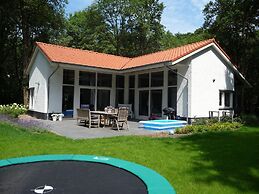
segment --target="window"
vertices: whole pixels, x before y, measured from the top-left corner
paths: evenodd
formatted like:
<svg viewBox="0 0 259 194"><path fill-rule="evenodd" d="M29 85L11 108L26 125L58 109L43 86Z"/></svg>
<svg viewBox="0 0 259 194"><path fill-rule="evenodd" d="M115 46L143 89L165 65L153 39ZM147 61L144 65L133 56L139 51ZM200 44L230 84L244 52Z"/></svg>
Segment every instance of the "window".
<svg viewBox="0 0 259 194"><path fill-rule="evenodd" d="M230 92L225 92L225 102L224 103L225 107L230 107Z"/></svg>
<svg viewBox="0 0 259 194"><path fill-rule="evenodd" d="M124 88L124 76L122 75L116 75L116 87L119 88Z"/></svg>
<svg viewBox="0 0 259 194"><path fill-rule="evenodd" d="M174 108L176 113L177 107L177 87L169 87L168 90L168 107Z"/></svg>
<svg viewBox="0 0 259 194"><path fill-rule="evenodd" d="M104 110L104 108L110 105L110 90L98 90L97 93L97 110Z"/></svg>
<svg viewBox="0 0 259 194"><path fill-rule="evenodd" d="M135 75L130 75L129 78L129 88L135 88Z"/></svg>
<svg viewBox="0 0 259 194"><path fill-rule="evenodd" d="M79 85L91 86L95 86L96 76L96 74L94 73L88 72L84 72L80 71L79 74Z"/></svg>
<svg viewBox="0 0 259 194"><path fill-rule="evenodd" d="M138 77L138 87L141 88L145 87L149 87L149 73L144 73L146 74L139 74Z"/></svg>
<svg viewBox="0 0 259 194"><path fill-rule="evenodd" d="M124 76L122 75L116 75L116 92L115 105L118 106L118 104L123 104L124 102Z"/></svg>
<svg viewBox="0 0 259 194"><path fill-rule="evenodd" d="M97 85L103 87L111 87L112 85L112 75L110 74L104 74L98 73L97 76L98 77L97 80Z"/></svg>
<svg viewBox="0 0 259 194"><path fill-rule="evenodd" d="M80 108L85 107L83 106L88 106L90 109L90 105L93 106L94 106L95 102L95 91L96 90L92 89L81 88L80 91Z"/></svg>
<svg viewBox="0 0 259 194"><path fill-rule="evenodd" d="M151 87L156 87L163 86L163 72L155 72L151 73Z"/></svg>
<svg viewBox="0 0 259 194"><path fill-rule="evenodd" d="M30 109L33 109L34 107L34 88L30 88L29 90L30 100Z"/></svg>
<svg viewBox="0 0 259 194"><path fill-rule="evenodd" d="M177 70L173 70L175 71L168 71L168 86L173 86L177 85L177 73L176 75Z"/></svg>
<svg viewBox="0 0 259 194"><path fill-rule="evenodd" d="M119 104L123 104L124 102L124 89L116 89L116 96L115 103L117 107L118 105Z"/></svg>
<svg viewBox="0 0 259 194"><path fill-rule="evenodd" d="M139 115L148 116L148 112L149 100L149 90L142 90L144 91L139 91Z"/></svg>
<svg viewBox="0 0 259 194"><path fill-rule="evenodd" d="M75 75L74 70L70 70L64 69L63 72L63 84L69 84L74 85L74 73Z"/></svg>
<svg viewBox="0 0 259 194"><path fill-rule="evenodd" d="M129 92L129 97L128 101L129 99L129 104L132 104L132 110L134 113L134 109L135 95L135 90L134 89L130 89Z"/></svg>
<svg viewBox="0 0 259 194"><path fill-rule="evenodd" d="M219 106L222 108L232 108L233 106L233 91L222 90L220 91L219 92Z"/></svg>
<svg viewBox="0 0 259 194"><path fill-rule="evenodd" d="M162 90L151 90L151 104L150 102L151 109L151 113L158 114L156 115L162 116Z"/></svg>
<svg viewBox="0 0 259 194"><path fill-rule="evenodd" d="M73 110L74 94L74 86L63 86L63 93L62 97L63 95L62 104L62 110L63 112L69 110Z"/></svg>
<svg viewBox="0 0 259 194"><path fill-rule="evenodd" d="M221 90L219 93L219 105L222 106L222 97L223 99L222 95L223 97L223 92Z"/></svg>

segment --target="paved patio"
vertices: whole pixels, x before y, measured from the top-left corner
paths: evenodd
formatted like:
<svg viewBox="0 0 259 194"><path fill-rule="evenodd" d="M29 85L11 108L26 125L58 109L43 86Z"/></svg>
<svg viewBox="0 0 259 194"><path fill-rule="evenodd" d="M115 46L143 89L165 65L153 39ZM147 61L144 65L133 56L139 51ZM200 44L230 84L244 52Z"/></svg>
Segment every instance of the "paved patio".
<svg viewBox="0 0 259 194"><path fill-rule="evenodd" d="M83 125L78 125L76 120L70 119L65 119L61 121L40 120L41 123L42 122L46 129L50 131L59 135L74 139L98 138L110 137L119 136L142 135L149 135L157 133L156 131L147 130L138 127L138 122L130 121L129 122L129 130L124 129L119 131L111 129L111 127L99 128L92 128L90 129L82 124Z"/></svg>

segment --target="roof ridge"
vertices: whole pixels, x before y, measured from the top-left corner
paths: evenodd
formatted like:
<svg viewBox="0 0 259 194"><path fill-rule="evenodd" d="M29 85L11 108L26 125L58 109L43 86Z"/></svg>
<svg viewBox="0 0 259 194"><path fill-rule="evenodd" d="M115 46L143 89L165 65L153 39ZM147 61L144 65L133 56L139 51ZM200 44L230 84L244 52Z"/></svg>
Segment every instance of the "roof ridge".
<svg viewBox="0 0 259 194"><path fill-rule="evenodd" d="M208 41L207 45L208 44L213 42L217 42L215 40L215 38L210 38L212 39L208 39L200 41L187 44L179 46L172 48L170 48L163 50L151 53L149 53L142 55L132 58L133 59L143 57L149 55L160 53L173 50L176 49L180 49L178 48L189 46L193 44L198 44L202 42Z"/></svg>
<svg viewBox="0 0 259 194"><path fill-rule="evenodd" d="M37 46L38 44L42 44L50 46L63 48L65 49L74 50L86 52L91 53L106 55L111 56L118 57L130 60L133 58L121 56L112 54L105 53L93 51L92 50L82 49L76 48L65 46L55 44L40 42L41 41L36 41Z"/></svg>

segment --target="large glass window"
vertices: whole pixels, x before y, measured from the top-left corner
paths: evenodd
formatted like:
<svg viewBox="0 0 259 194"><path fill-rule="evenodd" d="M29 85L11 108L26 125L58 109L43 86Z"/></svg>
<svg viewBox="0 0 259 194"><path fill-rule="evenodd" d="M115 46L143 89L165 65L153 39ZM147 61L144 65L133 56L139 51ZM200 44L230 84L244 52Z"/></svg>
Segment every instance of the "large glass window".
<svg viewBox="0 0 259 194"><path fill-rule="evenodd" d="M70 70L64 69L63 72L63 84L69 84L74 85L74 73L75 75L74 70Z"/></svg>
<svg viewBox="0 0 259 194"><path fill-rule="evenodd" d="M69 110L73 110L74 94L74 86L63 86L63 93L62 106L62 110L63 112Z"/></svg>
<svg viewBox="0 0 259 194"><path fill-rule="evenodd" d="M134 113L134 109L135 95L135 90L133 89L129 89L129 97L128 101L129 99L129 104L132 104L132 110Z"/></svg>
<svg viewBox="0 0 259 194"><path fill-rule="evenodd" d="M163 72L155 72L151 73L151 87L156 87L163 86Z"/></svg>
<svg viewBox="0 0 259 194"><path fill-rule="evenodd" d="M97 76L98 77L97 80L97 85L103 87L111 87L112 85L112 75L110 74L104 74L98 73Z"/></svg>
<svg viewBox="0 0 259 194"><path fill-rule="evenodd" d="M98 90L97 93L97 110L104 110L104 108L110 105L110 90Z"/></svg>
<svg viewBox="0 0 259 194"><path fill-rule="evenodd" d="M151 115L152 113L154 114L158 114L156 115L161 116L162 114L162 90L151 90L151 104L150 102L151 110Z"/></svg>
<svg viewBox="0 0 259 194"><path fill-rule="evenodd" d="M168 86L173 86L177 85L177 73L176 75L177 70L172 70L174 71L168 71Z"/></svg>
<svg viewBox="0 0 259 194"><path fill-rule="evenodd" d="M145 87L149 87L149 73L144 73L146 74L139 74L138 77L138 87L141 88Z"/></svg>
<svg viewBox="0 0 259 194"><path fill-rule="evenodd" d="M175 87L169 87L168 90L168 107L174 108L176 113L177 111L177 88Z"/></svg>
<svg viewBox="0 0 259 194"><path fill-rule="evenodd" d="M124 102L124 76L122 75L116 75L116 92L115 105L118 106L118 104L123 104Z"/></svg>
<svg viewBox="0 0 259 194"><path fill-rule="evenodd" d="M130 75L129 78L129 88L135 88L135 75Z"/></svg>
<svg viewBox="0 0 259 194"><path fill-rule="evenodd" d="M96 82L95 84L96 80L96 75L95 73L87 72L80 71L79 74L79 85L91 86L95 86Z"/></svg>
<svg viewBox="0 0 259 194"><path fill-rule="evenodd" d="M116 87L119 88L124 88L124 76L122 75L116 75Z"/></svg>
<svg viewBox="0 0 259 194"><path fill-rule="evenodd" d="M117 89L116 92L116 96L115 103L117 107L118 105L119 104L123 104L124 102L124 89Z"/></svg>
<svg viewBox="0 0 259 194"><path fill-rule="evenodd" d="M80 91L80 108L87 107L89 108L94 106L95 102L95 90L93 89L89 89L81 88Z"/></svg>
<svg viewBox="0 0 259 194"><path fill-rule="evenodd" d="M147 90L143 90L145 91L139 91L139 115L148 116L148 112L149 100L149 91Z"/></svg>

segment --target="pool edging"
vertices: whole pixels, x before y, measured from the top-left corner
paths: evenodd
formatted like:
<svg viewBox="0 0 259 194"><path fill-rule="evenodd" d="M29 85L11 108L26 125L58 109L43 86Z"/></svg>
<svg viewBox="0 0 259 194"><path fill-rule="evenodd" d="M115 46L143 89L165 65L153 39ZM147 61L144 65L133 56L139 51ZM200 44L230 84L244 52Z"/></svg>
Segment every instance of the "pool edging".
<svg viewBox="0 0 259 194"><path fill-rule="evenodd" d="M171 185L165 178L155 171L151 169L141 165L128 161L115 158L103 156L87 155L78 155L68 154L66 155L40 155L24 157L17 158L13 158L2 160L0 160L0 167L2 167L17 164L36 162L45 161L69 160L74 161L86 161L91 162L102 163L106 164L126 170L139 177L147 186L148 194L155 194L159 193L168 194L176 194L175 190Z"/></svg>

